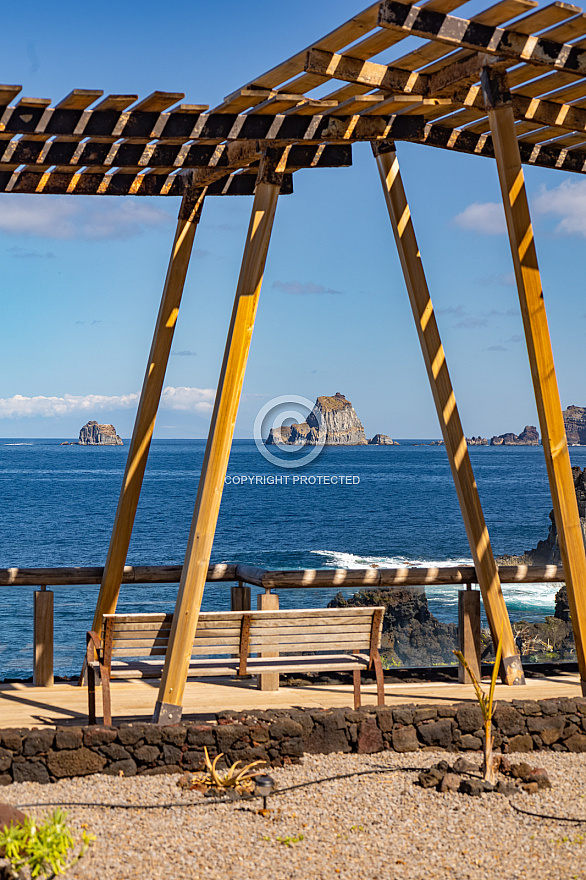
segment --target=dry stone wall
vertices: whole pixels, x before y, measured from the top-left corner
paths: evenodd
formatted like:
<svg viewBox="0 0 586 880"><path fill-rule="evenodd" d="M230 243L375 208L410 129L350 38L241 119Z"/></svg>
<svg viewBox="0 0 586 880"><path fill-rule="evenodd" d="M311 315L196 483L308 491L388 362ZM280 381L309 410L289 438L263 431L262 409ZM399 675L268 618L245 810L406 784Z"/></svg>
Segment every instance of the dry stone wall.
<svg viewBox="0 0 586 880"><path fill-rule="evenodd" d="M304 753L374 753L386 750L413 752L428 748L445 749L451 752L480 750L482 743L482 717L476 704L464 703L452 706L425 706L365 707L361 709L281 710L218 714L214 722L177 724L162 727L148 723L128 723L115 727L99 726L0 730L0 785L29 781L49 783L65 777L84 776L99 772L127 776L195 771L203 766L205 745L212 757L222 751L229 762L263 760L274 766L300 762ZM498 703L494 719L495 749L504 753L527 752L544 749L568 752L586 752L586 698L541 700Z"/></svg>

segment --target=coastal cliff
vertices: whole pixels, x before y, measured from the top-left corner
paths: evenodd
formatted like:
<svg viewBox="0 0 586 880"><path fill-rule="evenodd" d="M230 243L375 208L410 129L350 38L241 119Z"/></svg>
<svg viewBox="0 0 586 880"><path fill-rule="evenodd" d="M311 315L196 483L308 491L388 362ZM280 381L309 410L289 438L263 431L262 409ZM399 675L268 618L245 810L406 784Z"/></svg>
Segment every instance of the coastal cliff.
<svg viewBox="0 0 586 880"><path fill-rule="evenodd" d="M524 430L518 435L511 433L506 433L502 435L492 437L490 441L490 446L509 446L528 445L535 446L539 445L539 434L535 426L525 426Z"/></svg>
<svg viewBox="0 0 586 880"><path fill-rule="evenodd" d="M95 421L90 421L80 429L78 445L98 445L119 446L123 445L123 441L117 434L113 425L109 424L99 424Z"/></svg>
<svg viewBox="0 0 586 880"><path fill-rule="evenodd" d="M567 409L563 411L563 415L567 439L569 444L580 445L586 445L586 408L570 405Z"/></svg>
<svg viewBox="0 0 586 880"><path fill-rule="evenodd" d="M318 396L314 409L320 412L322 429L326 434L325 445L396 445L400 445L386 435L378 434L368 441L362 424L350 401L338 391L334 396ZM320 421L312 410L305 422L284 427L271 429L269 436L266 441L267 445L283 444L290 445L316 445L323 441L323 436L320 436Z"/></svg>

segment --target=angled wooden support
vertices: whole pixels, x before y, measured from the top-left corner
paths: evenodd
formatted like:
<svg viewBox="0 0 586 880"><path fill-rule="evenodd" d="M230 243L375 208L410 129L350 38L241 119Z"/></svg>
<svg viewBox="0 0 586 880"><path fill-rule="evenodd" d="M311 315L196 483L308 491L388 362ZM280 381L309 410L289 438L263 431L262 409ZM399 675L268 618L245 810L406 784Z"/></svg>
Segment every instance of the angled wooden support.
<svg viewBox="0 0 586 880"><path fill-rule="evenodd" d="M385 145L373 144L375 154L423 355L458 498L492 636L495 646L502 634L502 677L505 684L516 685L525 683L520 658L518 654L483 513L442 345L437 325L411 217L401 178L394 144L388 141Z"/></svg>
<svg viewBox="0 0 586 880"><path fill-rule="evenodd" d="M583 694L586 694L586 558L553 357L543 294L519 149L515 131L513 108L505 73L485 67L481 80L493 141L507 225L542 436L543 445L567 589Z"/></svg>
<svg viewBox="0 0 586 880"><path fill-rule="evenodd" d="M286 151L267 150L261 161L240 274L199 484L192 523L158 698L153 720L161 724L176 723L181 717L183 696L208 568L241 393L272 228L286 160Z"/></svg>
<svg viewBox="0 0 586 880"><path fill-rule="evenodd" d="M160 399L195 234L200 217L206 189L188 185L182 200L173 246L137 412L107 557L94 617L93 630L100 633L103 615L115 612L122 578Z"/></svg>

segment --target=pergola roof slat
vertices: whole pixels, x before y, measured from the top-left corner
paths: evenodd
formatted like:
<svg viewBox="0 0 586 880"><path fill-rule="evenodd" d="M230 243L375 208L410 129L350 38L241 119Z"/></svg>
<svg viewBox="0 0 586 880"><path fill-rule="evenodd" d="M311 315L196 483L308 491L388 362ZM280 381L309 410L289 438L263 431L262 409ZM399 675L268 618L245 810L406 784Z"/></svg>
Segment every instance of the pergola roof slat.
<svg viewBox="0 0 586 880"><path fill-rule="evenodd" d="M586 16L577 6L556 0L539 9L536 0L501 0L468 20L451 14L464 0L431 0L423 4L381 0L233 93L212 112L206 104L184 104L184 93L156 91L141 100L135 94L113 94L103 97L101 90L75 89L52 107L49 99L21 97L13 107L9 105L21 94L21 86L0 86L0 191L178 195L184 183L180 173L193 171L213 194L251 193L260 153L268 144L291 147L287 175L301 168L349 164L350 155L331 152L359 141L404 140L483 155L493 155L489 123L479 83L482 67L489 62L506 71L516 122L514 129L526 163L583 172L582 146L586 139L586 78ZM417 48L382 64L371 60L411 35L427 41ZM314 89L333 80L337 83L334 90Z"/></svg>

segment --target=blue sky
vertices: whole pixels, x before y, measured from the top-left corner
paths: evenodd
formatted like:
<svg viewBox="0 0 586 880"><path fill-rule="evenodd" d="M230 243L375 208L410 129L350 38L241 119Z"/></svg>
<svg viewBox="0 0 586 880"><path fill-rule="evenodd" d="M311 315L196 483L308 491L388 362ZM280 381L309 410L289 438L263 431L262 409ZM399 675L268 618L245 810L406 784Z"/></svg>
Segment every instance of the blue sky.
<svg viewBox="0 0 586 880"><path fill-rule="evenodd" d="M121 436L130 435L175 226L178 199L0 195L0 259L3 332L0 350L0 437L74 437L88 418L114 423ZM369 436L381 431L395 437L439 437L439 431L376 169L368 145L356 145L352 168L299 171L294 177L294 194L279 200L236 436L251 437L255 413L272 397L292 393L310 398L339 391L352 400ZM3 9L3 52L0 82L23 84L23 95L60 99L74 88L101 88L105 92L147 94L154 90L184 91L188 102L215 105L241 85L318 38L362 8L345 0L317 4L299 0L294 19L287 4L177 2L168 15L155 3L106 4L98 11L58 0L48 8L35 1ZM466 434L490 436L537 423L535 407L494 162L415 145L398 144L399 158ZM252 199L208 198L197 233L155 437L205 437L226 335ZM586 404L582 350L586 324L585 282L586 178L532 167L526 172L563 406ZM472 14L485 4L465 4L459 15Z"/></svg>

